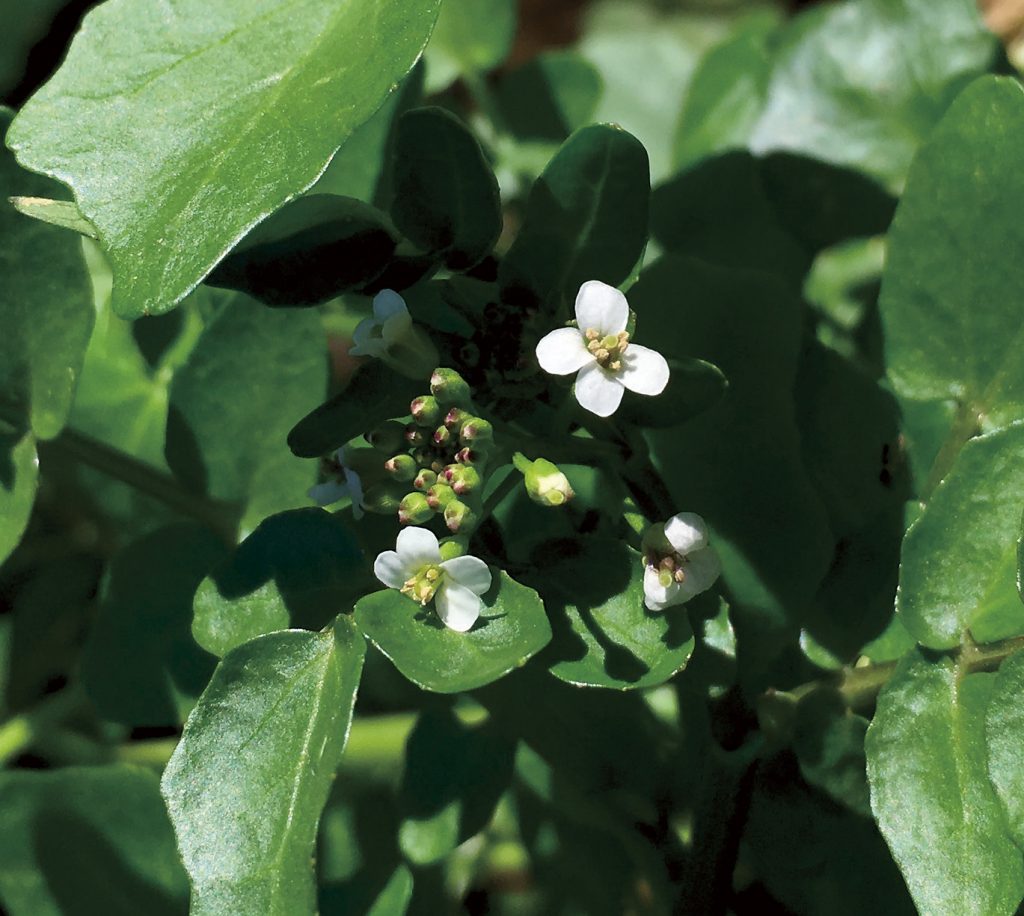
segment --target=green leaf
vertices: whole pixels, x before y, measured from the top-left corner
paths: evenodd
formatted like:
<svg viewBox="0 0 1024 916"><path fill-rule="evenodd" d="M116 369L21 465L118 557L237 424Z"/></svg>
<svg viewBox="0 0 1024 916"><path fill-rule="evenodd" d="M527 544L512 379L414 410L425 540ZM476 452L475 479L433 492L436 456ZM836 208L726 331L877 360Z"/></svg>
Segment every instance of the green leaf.
<svg viewBox="0 0 1024 916"><path fill-rule="evenodd" d="M553 617L555 636L545 658L553 675L572 684L619 689L638 689L660 685L685 667L693 650L695 641L685 605L658 612L648 611L644 604L644 558L621 542L608 539L590 538L581 541L548 542L534 552L538 583L542 583L546 606Z"/></svg>
<svg viewBox="0 0 1024 916"><path fill-rule="evenodd" d="M723 560L725 581L739 606L778 626L804 609L829 566L833 543L825 510L802 467L801 446L796 424L792 390L797 373L802 321L800 303L781 281L761 273L719 269L693 260L666 256L644 271L629 295L639 330L657 334L651 341L667 358L703 358L720 367L730 382L724 397L710 409L677 427L647 432L653 458L669 487L675 508L700 513L713 529L712 540Z"/></svg>
<svg viewBox="0 0 1024 916"><path fill-rule="evenodd" d="M981 643L1024 633L1024 605L1017 589L1017 547L1024 494L1024 424L1019 424L972 440L963 447L951 469L904 540L897 607L905 627L921 644L938 650L959 645L966 629Z"/></svg>
<svg viewBox="0 0 1024 916"><path fill-rule="evenodd" d="M515 743L499 735L492 725L465 726L449 711L421 714L406 743L400 802L402 821L399 831L399 845L410 863L421 866L439 862L459 845L486 827L502 794L507 789L512 775Z"/></svg>
<svg viewBox="0 0 1024 916"><path fill-rule="evenodd" d="M192 631L197 643L219 657L259 635L288 628L318 629L338 614L350 611L355 598L368 585L364 559L356 541L338 517L318 508L292 510L265 519L232 553L204 579L195 592Z"/></svg>
<svg viewBox="0 0 1024 916"><path fill-rule="evenodd" d="M37 197L14 196L10 198L10 202L17 211L25 215L62 228L68 229L93 239L99 238L96 229L81 214L77 207L73 202Z"/></svg>
<svg viewBox="0 0 1024 916"><path fill-rule="evenodd" d="M650 178L646 150L633 136L612 125L594 125L580 129L568 139L532 187L528 200L524 223L498 274L507 301L539 301L552 311L565 302L572 302L582 282L596 278L616 287L630 276L646 245Z"/></svg>
<svg viewBox="0 0 1024 916"><path fill-rule="evenodd" d="M502 215L498 184L477 140L457 117L440 108L419 108L404 114L397 123L393 172L394 199L391 205L391 215L398 229L421 249L442 256L450 269L462 271L471 268L489 254L502 229Z"/></svg>
<svg viewBox="0 0 1024 916"><path fill-rule="evenodd" d="M366 637L412 682L425 689L443 693L455 693L474 689L498 679L523 664L551 640L551 628L537 592L501 573L483 599L484 607L478 623L466 634L444 628L432 607L421 608L413 601L395 590L387 589L366 596L356 604L356 622Z"/></svg>
<svg viewBox="0 0 1024 916"><path fill-rule="evenodd" d="M52 771L12 770L0 774L0 906L11 916L105 916L132 916L143 912L155 916L183 916L188 910L188 885L175 848L174 837L159 793L157 778L150 772L128 766L114 765L91 767L70 767Z"/></svg>
<svg viewBox="0 0 1024 916"><path fill-rule="evenodd" d="M38 479L38 462L35 439L29 432L20 437L0 433L0 564L4 561L18 545L28 523L35 499Z"/></svg>
<svg viewBox="0 0 1024 916"><path fill-rule="evenodd" d="M918 0L860 0L811 9L796 18L782 31L775 54L765 108L751 136L750 147L756 153L785 150L840 165L848 165L878 178L893 190L899 190L918 145L926 138L956 92L972 77L984 72L995 62L996 42L984 25L973 0L939 0L923 4Z"/></svg>
<svg viewBox="0 0 1024 916"><path fill-rule="evenodd" d="M23 166L61 179L71 187L83 215L95 225L115 271L113 310L126 318L168 311L189 292L246 231L315 182L339 146L374 112L419 56L437 15L439 0L402 0L384 5L368 0L328 6L309 0L229 0L218 5L216 17L194 0L168 14L161 6L114 0L90 12L59 71L21 110L8 140Z"/></svg>
<svg viewBox="0 0 1024 916"><path fill-rule="evenodd" d="M360 367L345 389L311 412L295 425L288 435L288 444L294 454L303 458L313 458L328 454L355 437L370 432L385 419L407 415L412 399L426 391L428 381L415 382L395 372L380 360L372 359Z"/></svg>
<svg viewBox="0 0 1024 916"><path fill-rule="evenodd" d="M706 361L697 359L671 359L669 363L671 372L668 384L661 394L654 398L640 397L627 399L617 414L627 422L649 428L676 426L711 408L724 396L728 386L728 380L718 367Z"/></svg>
<svg viewBox="0 0 1024 916"><path fill-rule="evenodd" d="M987 773L983 718L993 690L993 674L966 674L949 658L928 659L918 650L902 661L879 697L876 715L867 733L866 745L872 809L920 912L944 916L1013 912L1024 895L1024 861L1008 834L1005 819Z"/></svg>
<svg viewBox="0 0 1024 916"><path fill-rule="evenodd" d="M313 305L369 284L382 273L394 254L397 240L385 216L370 205L356 199L325 194L303 196L288 204L250 232L237 249L215 268L208 278L209 285L242 291L269 305L278 306L302 306Z"/></svg>
<svg viewBox="0 0 1024 916"><path fill-rule="evenodd" d="M364 642L349 619L339 618L333 628L321 633L286 631L260 637L232 651L222 661L187 723L182 738L163 774L162 789L192 886L191 915L250 913L291 914L315 910L315 889L311 861L318 821L346 741L364 657Z"/></svg>
<svg viewBox="0 0 1024 916"><path fill-rule="evenodd" d="M58 434L66 421L92 326L91 290L79 238L45 223L21 215L7 199L15 191L50 197L61 189L52 181L21 171L8 151L0 150L0 300L0 417L19 432L30 427L39 439L50 439ZM6 131L12 113L0 106L0 135Z"/></svg>
<svg viewBox="0 0 1024 916"><path fill-rule="evenodd" d="M516 30L516 0L459 0L443 5L425 55L427 65L426 90L428 94L443 90L459 77L479 74L497 67L509 53Z"/></svg>
<svg viewBox="0 0 1024 916"><path fill-rule="evenodd" d="M242 527L250 529L268 514L307 503L306 490L316 481L316 467L289 455L285 437L295 418L310 410L321 398L327 383L326 339L318 316L313 311L289 312L267 308L240 294L229 295L199 339L186 364L175 374L171 389L166 454L169 466L190 488L224 501L251 501Z"/></svg>
<svg viewBox="0 0 1024 916"><path fill-rule="evenodd" d="M406 865L400 865L394 872L367 912L367 916L403 916L406 912L413 893L413 875Z"/></svg>
<svg viewBox="0 0 1024 916"><path fill-rule="evenodd" d="M1024 653L1016 652L1002 663L996 675L986 718L986 737L988 752L988 773L1007 818L1010 834L1019 847L1024 841L1024 748L1024 710L1019 699L1024 693Z"/></svg>
<svg viewBox="0 0 1024 916"><path fill-rule="evenodd" d="M167 727L181 724L209 680L216 661L195 645L190 632L192 599L198 585L226 551L224 545L208 530L192 524L178 524L158 529L124 548L112 560L98 613L86 645L81 672L87 692L102 717L133 727Z"/></svg>
<svg viewBox="0 0 1024 916"><path fill-rule="evenodd" d="M1003 253L1024 242L1016 201L1024 194L1024 179L1013 165L1024 140L1024 91L1015 80L991 77L976 82L956 100L916 159L893 224L880 302L890 376L902 396L923 399L954 398L996 426L1024 416L1024 365L1019 358L1019 302L1024 293L1024 279Z"/></svg>

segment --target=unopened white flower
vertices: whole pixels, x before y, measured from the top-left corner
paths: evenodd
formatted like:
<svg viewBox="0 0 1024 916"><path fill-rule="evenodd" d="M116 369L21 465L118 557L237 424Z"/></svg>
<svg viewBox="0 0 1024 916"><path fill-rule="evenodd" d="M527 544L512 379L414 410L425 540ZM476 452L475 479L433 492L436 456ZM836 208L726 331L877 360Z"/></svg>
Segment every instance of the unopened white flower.
<svg viewBox="0 0 1024 916"><path fill-rule="evenodd" d="M649 610L659 611L671 606L683 604L712 586L721 573L721 564L716 552L707 542L707 528L703 519L695 513L678 513L666 522L653 525L645 532L643 540L645 569L644 580L645 604Z"/></svg>
<svg viewBox="0 0 1024 916"><path fill-rule="evenodd" d="M655 351L630 342L626 328L630 317L627 299L619 290L600 281L586 281L579 290L575 304L577 327L559 328L546 335L537 345L536 355L542 369L551 374L564 375L578 372L575 384L576 398L583 408L601 417L611 416L619 406L625 389L648 396L660 394L669 381L670 370L664 357Z"/></svg>
<svg viewBox="0 0 1024 916"><path fill-rule="evenodd" d="M318 506L325 507L333 504L345 498L350 498L354 518L361 519L364 513L364 496L362 484L359 474L348 465L346 449L342 447L335 452L334 459L343 479L334 479L317 484L310 489L307 494Z"/></svg>
<svg viewBox="0 0 1024 916"><path fill-rule="evenodd" d="M414 378L420 378L429 373L439 360L436 348L427 335L414 324L403 297L392 289L384 289L375 296L372 303L373 317L365 319L358 324L353 333L353 345L349 351L350 355L379 358L392 366L395 370Z"/></svg>
<svg viewBox="0 0 1024 916"><path fill-rule="evenodd" d="M395 551L383 551L374 562L374 573L385 586L396 589L424 606L433 598L439 618L449 628L462 633L471 629L481 613L481 597L491 587L491 574L486 564L476 557L465 555L443 561L436 535L421 527L406 527L398 534Z"/></svg>

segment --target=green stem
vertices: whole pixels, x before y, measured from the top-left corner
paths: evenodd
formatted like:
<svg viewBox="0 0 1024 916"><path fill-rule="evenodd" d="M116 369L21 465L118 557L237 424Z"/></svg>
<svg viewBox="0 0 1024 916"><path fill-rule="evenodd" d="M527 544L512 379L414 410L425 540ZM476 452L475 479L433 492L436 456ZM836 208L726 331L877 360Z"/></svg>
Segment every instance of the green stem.
<svg viewBox="0 0 1024 916"><path fill-rule="evenodd" d="M980 420L977 412L967 404L961 404L948 434L934 461L927 478L918 496L921 502L927 502L935 490L949 472L959 452L966 443L981 432Z"/></svg>
<svg viewBox="0 0 1024 916"><path fill-rule="evenodd" d="M75 688L68 688L45 698L33 708L10 718L0 725L0 766L6 762L32 747L43 734L73 711L77 710L82 702L82 695Z"/></svg>

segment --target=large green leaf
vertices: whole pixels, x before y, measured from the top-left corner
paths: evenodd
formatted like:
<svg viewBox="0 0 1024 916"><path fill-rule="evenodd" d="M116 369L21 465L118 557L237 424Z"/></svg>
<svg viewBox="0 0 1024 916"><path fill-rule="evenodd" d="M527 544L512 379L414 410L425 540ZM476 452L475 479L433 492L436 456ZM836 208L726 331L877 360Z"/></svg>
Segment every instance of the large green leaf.
<svg viewBox="0 0 1024 916"><path fill-rule="evenodd" d="M642 556L620 542L607 539L591 538L581 541L545 543L535 554L547 608L553 617L555 637L546 656L554 676L573 684L621 689L637 689L659 685L685 667L694 648L694 637L685 606L658 612L648 611L644 604L644 565Z"/></svg>
<svg viewBox="0 0 1024 916"><path fill-rule="evenodd" d="M174 837L160 796L157 778L148 771L122 765L94 767L73 767L50 771L14 770L0 774L0 906L12 916L135 916L141 912L155 916L184 916L188 911L188 885L174 845Z"/></svg>
<svg viewBox="0 0 1024 916"><path fill-rule="evenodd" d="M462 692L482 686L502 677L525 662L551 640L551 629L541 601L536 592L501 573L483 599L484 607L480 618L471 631L462 633L446 629L431 607L421 608L413 601L395 590L387 589L366 596L356 604L356 622L364 634L407 678L425 689L443 693Z"/></svg>
<svg viewBox="0 0 1024 916"><path fill-rule="evenodd" d="M616 286L628 278L646 245L649 201L649 175L647 154L643 146L631 135L613 125L594 125L577 130L565 143L535 183L529 195L524 223L510 251L502 262L499 276L507 301L540 301L550 312L573 300L582 282L597 279Z"/></svg>
<svg viewBox="0 0 1024 916"><path fill-rule="evenodd" d="M8 151L0 149L0 288L0 416L20 431L30 427L38 437L48 439L58 434L67 418L92 326L91 289L78 236L20 214L7 199L10 194L21 193L50 197L61 190L53 181L21 171ZM0 107L0 134L6 132L11 116L10 110Z"/></svg>
<svg viewBox="0 0 1024 916"><path fill-rule="evenodd" d="M259 913L268 916L314 912L315 890L311 861L318 821L346 742L364 657L364 641L348 618L339 618L335 626L321 633L285 631L257 638L226 655L186 724L183 736L163 774L162 789L192 886L191 916Z"/></svg>
<svg viewBox="0 0 1024 916"><path fill-rule="evenodd" d="M963 447L947 477L934 492L923 513L907 533L903 548L897 604L900 617L908 630L921 644L938 650L958 645L968 627L977 641L986 642L1024 633L1024 607L1017 589L1017 548L1024 495L1024 423L971 440Z"/></svg>
<svg viewBox="0 0 1024 916"><path fill-rule="evenodd" d="M1024 895L1024 860L1008 834L1005 818L988 777L984 731L985 711L993 690L992 674L967 674L950 658L927 658L917 650L903 660L879 697L877 712L867 733L866 744L872 809L920 912L939 916L963 916L1013 912Z"/></svg>
<svg viewBox="0 0 1024 916"><path fill-rule="evenodd" d="M198 584L225 552L225 547L210 531L193 524L179 524L158 529L129 545L112 560L98 614L83 656L82 675L88 693L102 717L131 726L175 726L182 723L212 674L216 661L196 645L190 632L192 598Z"/></svg>
<svg viewBox="0 0 1024 916"><path fill-rule="evenodd" d="M31 433L16 437L0 432L0 564L6 559L19 543L27 525L35 499L38 476L38 462L35 440Z"/></svg>
<svg viewBox="0 0 1024 916"><path fill-rule="evenodd" d="M901 394L918 399L954 398L996 425L1024 416L1024 363L1020 358L1020 303L1024 294L1024 277L1006 253L1024 243L1024 232L1015 203L1024 195L1024 178L1014 166L1024 138L1024 92L1016 81L992 77L977 81L958 98L914 163L891 232L880 303L885 332L889 373Z"/></svg>
<svg viewBox="0 0 1024 916"><path fill-rule="evenodd" d="M201 0L185 0L169 8L157 3L111 0L89 13L58 73L22 108L8 140L24 166L59 178L71 186L83 215L94 224L115 269L114 311L126 317L169 310L189 292L244 233L318 178L336 150L374 111L420 55L436 16L440 0L361 0L329 5L313 0L224 0L214 12Z"/></svg>
<svg viewBox="0 0 1024 916"><path fill-rule="evenodd" d="M295 419L312 409L322 397L327 381L326 340L319 318L313 311L291 312L270 309L240 294L225 295L223 304L203 333L185 365L175 375L171 388L166 457L170 466L189 487L218 499L249 502L243 527L249 529L271 513L307 503L306 491L316 480L316 466L291 456L285 439Z"/></svg>
<svg viewBox="0 0 1024 916"><path fill-rule="evenodd" d="M1011 834L1018 845L1024 845L1024 706L1020 703L1024 692L1024 653L1018 652L1004 661L998 671L987 712L986 733L988 752L988 772L1007 817Z"/></svg>
<svg viewBox="0 0 1024 916"><path fill-rule="evenodd" d="M318 629L338 614L349 611L358 593L365 591L367 572L360 548L341 520L320 508L291 510L265 519L230 556L202 581L195 593L192 631L199 645L219 656L260 635L290 627Z"/></svg>
<svg viewBox="0 0 1024 916"><path fill-rule="evenodd" d="M844 3L819 7L806 12L784 29L774 59L765 108L751 136L750 146L757 153L783 149L866 171L896 190L901 186L916 149L942 115L953 96L970 78L986 71L994 62L997 42L985 28L973 0L849 0Z"/></svg>

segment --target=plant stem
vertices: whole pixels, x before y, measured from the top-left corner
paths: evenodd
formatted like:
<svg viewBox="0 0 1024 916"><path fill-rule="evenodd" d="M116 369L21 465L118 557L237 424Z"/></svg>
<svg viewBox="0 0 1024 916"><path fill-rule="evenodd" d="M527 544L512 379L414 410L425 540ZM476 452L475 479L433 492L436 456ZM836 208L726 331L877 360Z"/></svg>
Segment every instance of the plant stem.
<svg viewBox="0 0 1024 916"><path fill-rule="evenodd" d="M966 443L981 432L979 414L968 404L961 404L948 434L936 457L918 496L921 502L927 502L935 490L949 472L959 452Z"/></svg>
<svg viewBox="0 0 1024 916"><path fill-rule="evenodd" d="M79 707L83 699L77 689L69 688L45 697L33 708L10 718L0 725L0 766L28 749L52 726L59 722Z"/></svg>

